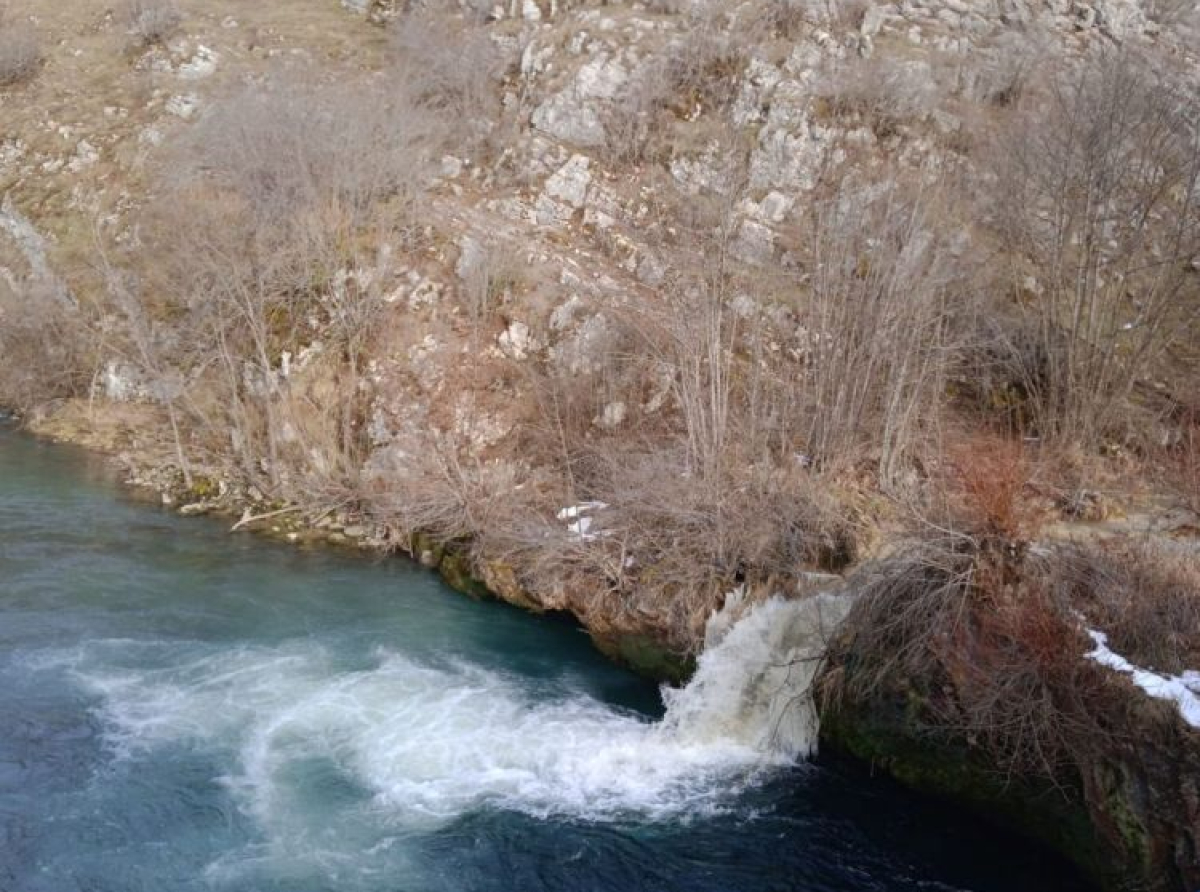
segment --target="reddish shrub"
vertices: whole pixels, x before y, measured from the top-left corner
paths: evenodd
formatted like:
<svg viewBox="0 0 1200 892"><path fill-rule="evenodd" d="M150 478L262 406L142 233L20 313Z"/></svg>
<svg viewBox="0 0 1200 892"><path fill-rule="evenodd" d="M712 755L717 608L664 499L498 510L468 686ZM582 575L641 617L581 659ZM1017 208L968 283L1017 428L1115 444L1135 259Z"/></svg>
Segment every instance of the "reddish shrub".
<svg viewBox="0 0 1200 892"><path fill-rule="evenodd" d="M947 502L953 519L970 534L993 540L1026 541L1037 531L1043 512L1042 504L1030 488L1033 469L1022 442L998 437L975 436L956 444L948 450L950 472L945 480Z"/></svg>

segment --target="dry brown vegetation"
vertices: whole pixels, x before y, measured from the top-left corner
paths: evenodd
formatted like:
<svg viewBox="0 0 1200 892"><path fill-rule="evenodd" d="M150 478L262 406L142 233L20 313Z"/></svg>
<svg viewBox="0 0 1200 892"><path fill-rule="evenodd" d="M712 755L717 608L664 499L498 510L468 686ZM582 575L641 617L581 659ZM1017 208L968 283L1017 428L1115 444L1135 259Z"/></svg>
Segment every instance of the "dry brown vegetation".
<svg viewBox="0 0 1200 892"><path fill-rule="evenodd" d="M0 9L0 88L19 84L34 77L42 63L42 51L36 31L26 23L16 21L2 9Z"/></svg>
<svg viewBox="0 0 1200 892"><path fill-rule="evenodd" d="M915 681L921 691L917 721L927 733L969 744L1002 774L1017 777L1038 776L1070 786L1080 766L1127 743L1134 731L1124 725L1122 717L1133 688L1118 674L1080 658L1093 647L1084 626L1108 631L1113 648L1137 664L1171 674L1195 664L1200 630L1195 557L1134 541L1091 547L1073 546L1035 555L1011 540L1001 547L965 536L913 541L902 556L879 564L860 579L860 596L835 646L832 661L852 668L828 676L823 694L828 708L885 701ZM1159 718L1168 725L1179 720L1166 705Z"/></svg>
<svg viewBox="0 0 1200 892"><path fill-rule="evenodd" d="M1137 665L1168 674L1196 665L1200 626L1196 555L1185 550L1134 540L1033 551L1012 540L1003 543L944 533L940 538L926 536L858 577L860 596L832 647L818 693L827 718L852 713L902 746L929 744L947 769L931 768L932 786L970 801L989 785L997 802L1010 797L1026 810L1031 802L1056 803L1087 814L1100 853L1085 860L1114 887L1189 888L1195 877L1196 829L1189 782L1198 756L1194 735L1173 703L1148 697L1125 675L1082 657L1095 647L1088 630L1105 631L1114 650ZM1071 848L1081 843L1061 840L1058 827L1041 831ZM885 744L874 753L885 762L893 756ZM1126 778L1113 780L1116 764Z"/></svg>
<svg viewBox="0 0 1200 892"><path fill-rule="evenodd" d="M1079 606L1091 626L1108 632L1113 649L1138 665L1162 673L1175 675L1200 665L1200 565L1185 545L1119 540L1094 550L1069 552L1065 558L1072 568L1069 580L1071 602Z"/></svg>
<svg viewBox="0 0 1200 892"><path fill-rule="evenodd" d="M395 251L412 239L413 207L442 141L442 130L429 112L410 98L372 83L303 86L293 81L272 83L235 93L191 132L172 160L168 195L154 210L146 247L155 260L144 279L122 284L111 275L107 282L129 319L145 320L127 327L135 347L125 352L149 381L175 377L189 386L171 389L210 460L229 453L245 480L274 495L311 498L344 491L363 463L361 376L370 339L380 319ZM290 365L309 361L325 371L302 386L292 384ZM159 333L139 341L135 334L149 325Z"/></svg>
<svg viewBox="0 0 1200 892"><path fill-rule="evenodd" d="M873 3L849 0L690 4L666 1L597 11L587 29L490 17L490 5L411 4L353 53L314 53L301 63L248 29L221 51L221 66L255 59L253 73L186 83L202 100L194 117L164 124L165 145L135 163L139 189L119 233L100 218L72 242L67 290L18 249L0 257L0 404L29 412L69 397L137 399L140 447L177 469L190 499L210 498L217 480L239 508L319 517L343 508L382 545L462 558L450 572L475 575L520 604L573 611L594 631L648 632L678 655L700 647L705 619L730 589L791 593L844 572L861 595L832 653L825 705L896 706L926 736L960 745L1004 779L1044 778L1070 795L1098 795L1080 766L1140 748L1129 730L1135 716L1151 745L1180 730L1172 704L1136 697L1128 679L1084 658L1096 628L1130 661L1167 673L1200 667L1200 574L1185 548L1130 540L1071 547L1053 545L1068 521L1103 520L1123 487L1156 490L1128 511L1200 508L1200 454L1194 340L1200 316L1200 133L1196 80L1165 54L1105 39L1078 53L1006 24L959 54L880 32L871 44ZM118 64L155 86L155 66L186 64L197 7L140 0L110 26L133 44ZM534 125L533 108L576 90L584 60L594 64L591 103L608 141L585 148ZM37 54L6 78L7 29L0 31L0 80L14 83L38 72ZM649 45L592 52L587 41L638 32ZM1150 11L1165 22L1187 10L1161 0ZM585 173L552 194L550 179L565 170ZM776 126L784 137L772 158L761 139ZM103 144L101 167L130 145ZM49 134L75 150L79 133Z"/></svg>
<svg viewBox="0 0 1200 892"><path fill-rule="evenodd" d="M1160 361L1200 311L1196 293L1196 262L1200 257L1200 121L1195 117L1195 93L1173 72L1133 51L1101 50L1022 103L995 146L997 224L1012 267L1010 288L1023 323L1009 339L1016 386L1028 403L1030 429L1049 439L1099 443L1122 425L1136 383L1156 372Z"/></svg>
<svg viewBox="0 0 1200 892"><path fill-rule="evenodd" d="M129 40L128 44L131 52L151 46L165 44L178 30L182 22L182 13L174 3L167 0L129 0L124 10L124 17Z"/></svg>
<svg viewBox="0 0 1200 892"><path fill-rule="evenodd" d="M389 79L411 95L417 102L459 128L461 137L475 140L482 139L496 126L499 115L499 84L509 62L484 28L475 23L459 21L426 11L416 10L401 17L390 26L392 64Z"/></svg>
<svg viewBox="0 0 1200 892"><path fill-rule="evenodd" d="M623 88L620 96L608 112L605 120L606 142L602 150L606 158L620 165L642 165L648 162L661 162L670 158L679 139L682 123L719 121L737 95L741 77L749 60L749 42L717 7L698 7L690 10L687 27L664 52L645 62ZM718 124L718 138L727 138L731 134Z"/></svg>
<svg viewBox="0 0 1200 892"><path fill-rule="evenodd" d="M1024 443L1012 438L982 434L957 437L947 448L945 474L942 483L947 523L951 528L963 530L984 541L1028 542L1036 537L1048 511L1032 488L1035 469Z"/></svg>
<svg viewBox="0 0 1200 892"><path fill-rule="evenodd" d="M18 281L9 283L0 278L0 350L5 372L0 378L0 404L21 411L30 411L49 402L85 392L97 370L97 346L77 307L41 283Z"/></svg>

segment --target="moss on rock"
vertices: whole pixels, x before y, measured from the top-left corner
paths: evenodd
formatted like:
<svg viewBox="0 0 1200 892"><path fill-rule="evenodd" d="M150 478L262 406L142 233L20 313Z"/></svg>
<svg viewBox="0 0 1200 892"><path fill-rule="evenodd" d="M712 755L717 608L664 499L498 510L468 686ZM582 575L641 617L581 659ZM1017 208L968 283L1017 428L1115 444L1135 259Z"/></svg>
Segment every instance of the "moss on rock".
<svg viewBox="0 0 1200 892"><path fill-rule="evenodd" d="M1054 781L1038 775L1004 773L980 751L929 718L924 695L912 681L897 681L889 690L875 693L867 702L840 702L827 705L821 716L821 744L827 750L855 757L916 791L950 801L1015 832L1040 841L1072 861L1103 889L1119 892L1182 892L1195 888L1186 865L1196 861L1188 826L1194 831L1200 804L1191 806L1187 778L1194 753L1188 740L1173 740L1163 747L1149 739L1125 751L1097 754ZM1177 724L1171 734L1188 735L1188 731Z"/></svg>
<svg viewBox="0 0 1200 892"><path fill-rule="evenodd" d="M842 706L825 711L821 718L821 744L824 749L856 758L884 772L914 791L948 800L1006 828L1039 840L1067 857L1105 888L1124 888L1125 872L1115 868L1076 790L1058 788L1048 782L1003 775L967 747L942 740L914 718L920 713L919 696L910 691L901 697L873 702L869 707Z"/></svg>
<svg viewBox="0 0 1200 892"><path fill-rule="evenodd" d="M648 633L626 633L610 630L602 633L592 632L592 639L599 650L614 661L646 677L662 682L682 684L695 672L695 658L688 654L681 654Z"/></svg>

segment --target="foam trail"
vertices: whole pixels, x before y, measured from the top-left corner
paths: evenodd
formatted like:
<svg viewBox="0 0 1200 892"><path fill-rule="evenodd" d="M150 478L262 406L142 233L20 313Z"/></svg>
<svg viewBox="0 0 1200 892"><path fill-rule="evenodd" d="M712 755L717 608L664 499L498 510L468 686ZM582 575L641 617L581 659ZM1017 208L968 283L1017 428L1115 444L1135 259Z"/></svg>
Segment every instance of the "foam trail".
<svg viewBox="0 0 1200 892"><path fill-rule="evenodd" d="M141 748L183 743L223 749L235 767L227 782L271 837L295 836L312 765L319 765L365 795L371 807L397 827L419 828L484 808L508 808L539 816L558 814L594 821L632 816L657 819L718 811L728 806L733 794L764 771L810 754L815 744L816 720L807 691L823 641L845 611L846 601L822 596L804 601L768 600L730 624L730 612L742 610L736 599L710 625L711 641L689 686L665 693L669 710L658 724L576 693L548 701L532 692L525 680L466 663L431 666L380 649L366 668L347 669L311 641L203 652L184 662L147 669L105 667L102 647L76 662L75 675L102 698L101 714L117 752L135 757Z"/></svg>

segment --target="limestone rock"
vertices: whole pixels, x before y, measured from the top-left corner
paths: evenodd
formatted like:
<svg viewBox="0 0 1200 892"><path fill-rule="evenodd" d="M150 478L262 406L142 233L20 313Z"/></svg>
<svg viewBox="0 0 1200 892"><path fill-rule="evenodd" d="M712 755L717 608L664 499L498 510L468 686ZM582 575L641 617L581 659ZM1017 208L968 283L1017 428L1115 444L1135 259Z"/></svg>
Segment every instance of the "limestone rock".
<svg viewBox="0 0 1200 892"><path fill-rule="evenodd" d="M581 67L569 85L562 91L553 95L534 110L531 120L535 128L565 142L584 147L597 147L604 144L606 137L601 114L601 103L614 99L629 77L628 71L619 61L602 54Z"/></svg>
<svg viewBox="0 0 1200 892"><path fill-rule="evenodd" d="M590 159L581 155L574 155L566 164L550 177L545 186L545 194L560 200L577 209L583 207L586 200L588 187L591 181L591 175L589 171Z"/></svg>

